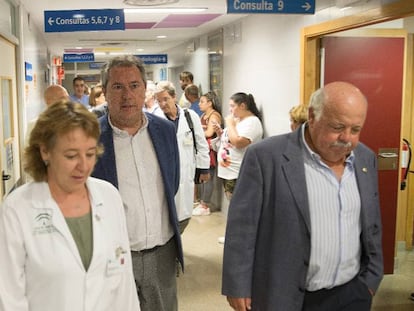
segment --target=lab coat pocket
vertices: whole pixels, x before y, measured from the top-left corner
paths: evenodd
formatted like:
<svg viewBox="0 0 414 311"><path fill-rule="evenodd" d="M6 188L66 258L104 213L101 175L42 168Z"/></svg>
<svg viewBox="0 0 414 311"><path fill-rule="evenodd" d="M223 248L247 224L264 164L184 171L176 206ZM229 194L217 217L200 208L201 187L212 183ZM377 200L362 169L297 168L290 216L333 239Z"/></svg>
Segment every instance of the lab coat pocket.
<svg viewBox="0 0 414 311"><path fill-rule="evenodd" d="M126 259L127 251L122 247L120 246L116 248L114 252L114 256L112 256L107 260L106 271L106 275L109 277L115 275L122 274L125 268L126 263Z"/></svg>
<svg viewBox="0 0 414 311"><path fill-rule="evenodd" d="M116 290L120 285L121 281L126 269L127 252L125 248L120 246L115 249L113 255L108 258L106 264L106 278L107 282L111 285L109 286L111 290Z"/></svg>
<svg viewBox="0 0 414 311"><path fill-rule="evenodd" d="M192 133L191 130L186 132L185 132L183 140L183 145L186 146L193 147L194 144L193 139Z"/></svg>

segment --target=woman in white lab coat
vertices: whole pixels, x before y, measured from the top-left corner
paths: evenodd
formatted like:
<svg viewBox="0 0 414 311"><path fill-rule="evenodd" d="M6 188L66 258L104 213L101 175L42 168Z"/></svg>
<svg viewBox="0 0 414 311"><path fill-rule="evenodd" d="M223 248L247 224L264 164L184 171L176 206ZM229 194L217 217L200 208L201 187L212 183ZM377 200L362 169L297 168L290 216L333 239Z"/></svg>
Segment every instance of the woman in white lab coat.
<svg viewBox="0 0 414 311"><path fill-rule="evenodd" d="M70 102L60 102L53 105L41 114L30 136L29 144L25 151L26 160L25 169L32 177L34 181L18 188L8 195L0 209L0 311L89 311L122 310L135 311L140 309L132 271L130 252L122 201L116 189L107 182L89 177L98 156L102 151L98 145L99 127L95 115L87 110L83 105Z"/></svg>

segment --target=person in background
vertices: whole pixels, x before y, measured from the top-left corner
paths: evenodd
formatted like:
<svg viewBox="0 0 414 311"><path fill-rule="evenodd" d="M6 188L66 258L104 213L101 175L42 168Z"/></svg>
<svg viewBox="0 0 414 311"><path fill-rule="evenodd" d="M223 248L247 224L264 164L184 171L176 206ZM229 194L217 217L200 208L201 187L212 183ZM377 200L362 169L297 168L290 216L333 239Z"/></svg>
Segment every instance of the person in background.
<svg viewBox="0 0 414 311"><path fill-rule="evenodd" d="M214 179L217 162L217 153L213 149L211 145L211 140L215 138L216 134L214 128L214 124L222 124L222 118L220 112L220 106L218 96L213 92L211 91L201 96L199 105L200 109L203 113L200 119L209 147L210 165L210 178L207 182L199 184L200 203L193 209L192 216L206 216L210 215L211 211L209 206L211 197L214 189Z"/></svg>
<svg viewBox="0 0 414 311"><path fill-rule="evenodd" d="M152 113L163 118L165 118L165 116L160 107L155 97L156 84L152 81L147 81L147 87L145 96L145 100L143 110L145 112Z"/></svg>
<svg viewBox="0 0 414 311"><path fill-rule="evenodd" d="M308 117L308 109L303 105L297 105L290 109L289 113L290 117L290 126L292 131L296 130L298 128L304 123L307 121Z"/></svg>
<svg viewBox="0 0 414 311"><path fill-rule="evenodd" d="M196 112L198 116L200 116L204 113L200 110L199 104L200 100L199 94L199 90L197 86L195 85L190 85L185 88L184 92L186 99L190 102L190 106L189 109L191 109Z"/></svg>
<svg viewBox="0 0 414 311"><path fill-rule="evenodd" d="M85 79L80 76L76 76L73 80L73 84L72 82L74 92L71 96L70 94L70 99L71 101L80 103L86 107L86 108L90 108L89 105L89 95L85 95Z"/></svg>
<svg viewBox="0 0 414 311"><path fill-rule="evenodd" d="M90 93L89 100L90 111L94 113L98 118L107 113L107 105L104 93L103 94L103 89L101 84L98 84L92 88Z"/></svg>
<svg viewBox="0 0 414 311"><path fill-rule="evenodd" d="M44 93L44 98L46 106L48 107L57 102L60 101L69 99L69 95L67 91L63 86L59 85L51 85L46 88L46 89Z"/></svg>
<svg viewBox="0 0 414 311"><path fill-rule="evenodd" d="M108 114L99 119L101 130L100 140L106 151L99 159L91 176L109 181L119 189L126 213L127 226L132 256L134 273L142 311L174 311L178 310L176 275L177 260L183 267L183 253L174 198L179 186L179 154L174 125L170 122L143 111L146 89L145 69L141 60L132 55L112 58L102 69L102 81L104 92L108 105Z"/></svg>
<svg viewBox="0 0 414 311"><path fill-rule="evenodd" d="M228 200L230 200L236 184L242 160L248 146L261 140L263 135L263 129L261 121L261 116L254 99L253 95L240 92L233 94L230 98L229 107L230 113L225 119L225 129L223 130L220 124L213 124L217 137L213 140L212 145L217 152L218 172L218 177L222 179L225 194ZM224 243L224 237L219 237L219 243Z"/></svg>
<svg viewBox="0 0 414 311"><path fill-rule="evenodd" d="M180 221L180 232L182 233L188 224L192 214L193 208L194 184L207 182L210 178L209 171L209 149L204 134L199 117L195 112L189 109L182 109L176 103L176 95L174 85L168 81L162 81L157 84L155 95L158 102L167 119L175 126L176 132L176 140L178 143L180 162L180 185L175 198L179 223Z"/></svg>
<svg viewBox="0 0 414 311"><path fill-rule="evenodd" d="M182 71L179 76L180 86L183 91L185 90L186 87L193 84L194 77L192 73L188 71ZM180 98L178 104L181 108L189 108L190 106L190 102L186 99L185 92L183 92L183 93Z"/></svg>
<svg viewBox="0 0 414 311"><path fill-rule="evenodd" d="M44 94L44 99L46 106L46 108L59 101L63 100L67 100L69 99L69 95L67 91L63 86L59 85L50 85L45 89ZM27 146L29 142L29 140L30 134L36 123L37 119L38 118L35 118L28 123L27 129L25 137L25 146Z"/></svg>
<svg viewBox="0 0 414 311"><path fill-rule="evenodd" d="M233 310L274 310L275 306L283 306L283 311L370 311L372 297L377 290L383 276L383 261L381 241L381 216L379 204L376 155L358 140L367 114L367 99L354 85L343 82L333 82L314 92L309 104L309 120L296 131L266 139L248 149L244 158L236 188L230 204L224 250L222 290Z"/></svg>
<svg viewBox="0 0 414 311"><path fill-rule="evenodd" d="M80 104L67 101L62 101L52 105L40 115L31 133L29 143L25 150L25 169L32 177L33 181L17 188L6 197L0 209L0 244L2 248L0 255L0 309L17 311L24 310L54 311L59 310L126 310L133 311L140 310L132 269L132 264L123 205L119 192L109 183L89 176L102 149L98 144L99 126L96 117Z"/></svg>
<svg viewBox="0 0 414 311"><path fill-rule="evenodd" d="M84 88L84 94L88 96L90 95L91 91L91 89L88 84L85 83Z"/></svg>

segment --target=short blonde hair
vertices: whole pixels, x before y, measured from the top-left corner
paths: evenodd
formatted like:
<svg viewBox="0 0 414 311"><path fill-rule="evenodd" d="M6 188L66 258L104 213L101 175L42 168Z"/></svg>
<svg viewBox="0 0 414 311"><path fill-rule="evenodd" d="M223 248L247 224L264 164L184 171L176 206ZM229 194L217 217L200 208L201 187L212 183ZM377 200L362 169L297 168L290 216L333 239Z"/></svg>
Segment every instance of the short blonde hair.
<svg viewBox="0 0 414 311"><path fill-rule="evenodd" d="M34 181L45 181L47 176L47 168L43 161L40 150L41 146L45 146L48 150L52 150L56 144L58 137L79 128L83 130L88 137L94 138L98 143L100 135L100 130L98 121L95 114L89 111L86 107L81 104L68 101L61 101L48 107L44 112L40 114L38 119L33 129L30 134L29 143L25 150L25 159L24 170L32 177ZM97 157L103 153L103 147L98 145L97 148Z"/></svg>
<svg viewBox="0 0 414 311"><path fill-rule="evenodd" d="M302 124L308 120L308 108L303 105L296 105L298 106L294 106L289 112L291 122L298 124Z"/></svg>

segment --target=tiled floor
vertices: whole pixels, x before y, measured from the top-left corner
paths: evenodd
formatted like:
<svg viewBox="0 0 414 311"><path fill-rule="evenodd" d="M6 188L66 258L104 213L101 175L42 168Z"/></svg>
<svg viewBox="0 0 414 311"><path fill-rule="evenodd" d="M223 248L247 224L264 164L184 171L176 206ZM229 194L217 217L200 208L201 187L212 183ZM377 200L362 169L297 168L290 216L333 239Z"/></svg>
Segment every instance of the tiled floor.
<svg viewBox="0 0 414 311"><path fill-rule="evenodd" d="M223 246L217 242L217 237L224 235L225 225L225 218L221 212L217 212L207 216L203 216L193 217L182 237L183 241L185 257L185 273L180 275L178 280L179 302L179 311L216 311L231 310L227 303L225 297L220 294L221 282L221 273ZM414 252L399 251L398 256L398 267L393 275L386 275L374 300L372 311L414 311L414 302L409 299L409 295L414 289Z"/></svg>

